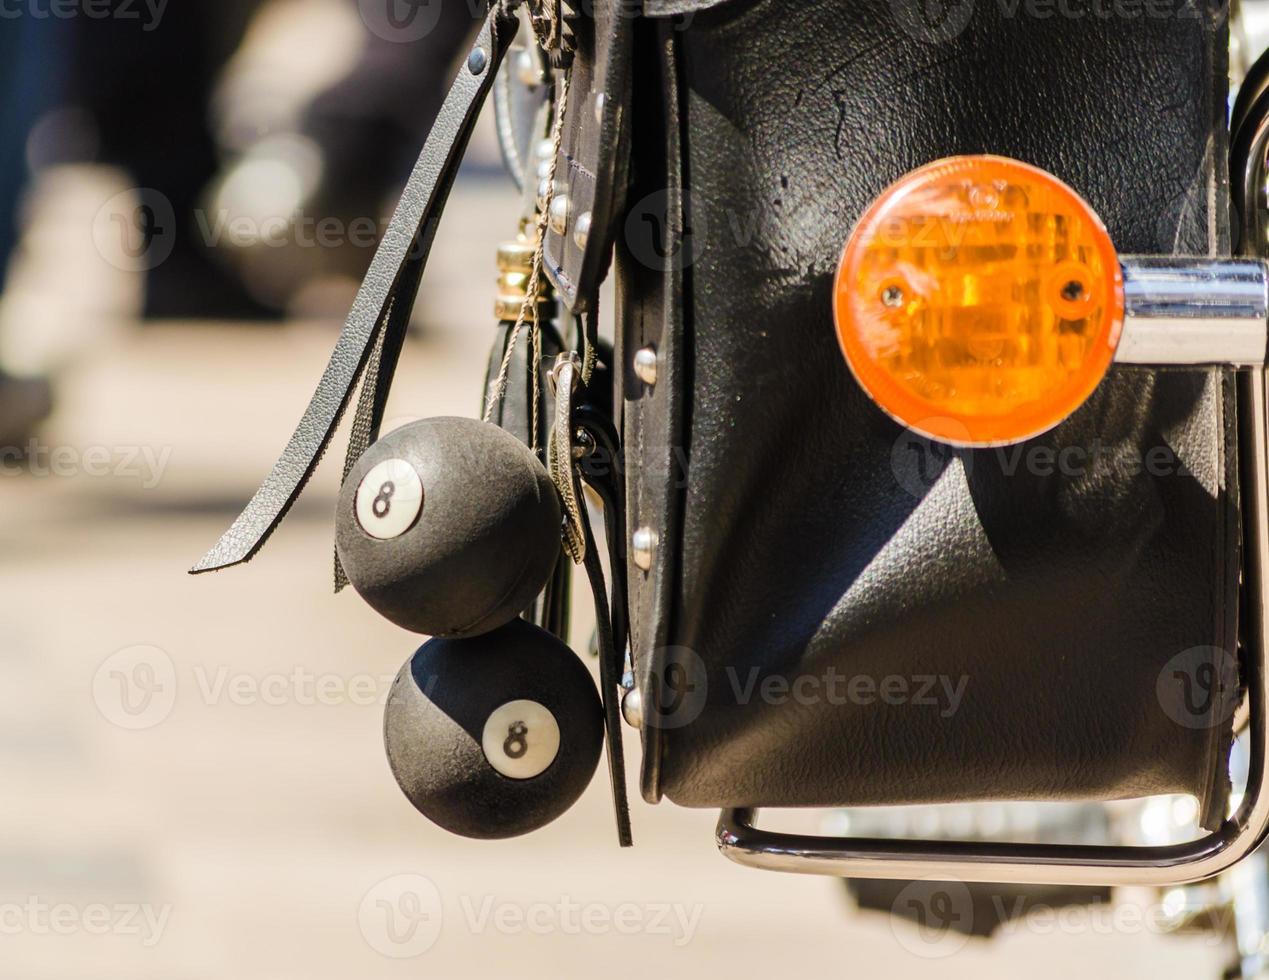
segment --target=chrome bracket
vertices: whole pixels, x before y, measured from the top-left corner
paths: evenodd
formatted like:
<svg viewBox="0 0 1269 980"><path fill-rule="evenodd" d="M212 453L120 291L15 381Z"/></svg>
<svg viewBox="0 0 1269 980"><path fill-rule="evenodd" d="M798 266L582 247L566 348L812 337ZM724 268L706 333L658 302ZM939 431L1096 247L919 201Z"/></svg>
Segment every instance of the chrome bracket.
<svg viewBox="0 0 1269 980"><path fill-rule="evenodd" d="M1124 323L1115 355L1115 363L1159 367L1219 366L1251 369L1264 366L1269 342L1269 276L1265 262L1257 258L1198 259L1183 257L1124 256L1120 258L1124 293Z"/></svg>

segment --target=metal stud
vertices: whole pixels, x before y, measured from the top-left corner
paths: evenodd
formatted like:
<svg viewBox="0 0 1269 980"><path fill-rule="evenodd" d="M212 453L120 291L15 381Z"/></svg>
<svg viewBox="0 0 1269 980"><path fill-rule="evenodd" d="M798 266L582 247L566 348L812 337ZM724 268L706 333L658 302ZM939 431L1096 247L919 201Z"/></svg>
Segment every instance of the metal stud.
<svg viewBox="0 0 1269 980"><path fill-rule="evenodd" d="M656 385L657 377L658 360L655 348L651 346L646 346L635 353L633 360L633 368L636 375L644 384L650 387Z"/></svg>
<svg viewBox="0 0 1269 980"><path fill-rule="evenodd" d="M537 193L537 206L539 210L546 210L553 197L559 193L561 186L559 181L551 181L544 177L539 182Z"/></svg>
<svg viewBox="0 0 1269 980"><path fill-rule="evenodd" d="M634 563L638 568L645 572L651 569L655 552L658 542L658 536L655 530L647 526L642 526L636 530L632 536L631 547L631 556Z"/></svg>
<svg viewBox="0 0 1269 980"><path fill-rule="evenodd" d="M585 250L587 244L592 218L591 212L587 211L579 215L575 223L573 235L574 242L579 250Z"/></svg>
<svg viewBox="0 0 1269 980"><path fill-rule="evenodd" d="M567 227L570 205L568 194L558 193L551 200L549 206L549 222L551 230L558 235L563 235Z"/></svg>
<svg viewBox="0 0 1269 980"><path fill-rule="evenodd" d="M642 697L639 688L635 687L626 691L621 701L621 710L624 721L631 727L637 729L641 728L643 720L643 714Z"/></svg>

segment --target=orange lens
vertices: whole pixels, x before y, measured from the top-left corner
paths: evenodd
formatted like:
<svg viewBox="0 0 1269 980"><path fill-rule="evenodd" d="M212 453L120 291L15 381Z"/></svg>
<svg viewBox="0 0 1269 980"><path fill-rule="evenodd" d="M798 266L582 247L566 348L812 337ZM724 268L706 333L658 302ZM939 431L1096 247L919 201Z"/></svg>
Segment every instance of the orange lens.
<svg viewBox="0 0 1269 980"><path fill-rule="evenodd" d="M960 156L937 161L913 171L885 190L860 219L844 249L835 281L834 312L841 349L860 384L880 407L905 426L939 440L964 445L991 445L1021 441L1057 425L1083 403L1100 381L1112 360L1122 324L1123 302L1120 268L1110 237L1094 211L1068 186L1042 170L1014 160L991 156Z"/></svg>

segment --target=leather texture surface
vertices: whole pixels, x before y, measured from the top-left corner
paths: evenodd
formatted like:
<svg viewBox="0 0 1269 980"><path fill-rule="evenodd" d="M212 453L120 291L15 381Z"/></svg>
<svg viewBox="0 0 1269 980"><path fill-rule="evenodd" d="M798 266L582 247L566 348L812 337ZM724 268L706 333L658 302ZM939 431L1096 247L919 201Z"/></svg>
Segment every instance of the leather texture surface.
<svg viewBox="0 0 1269 980"><path fill-rule="evenodd" d="M730 0L644 0L643 5L644 12L650 17L664 17L692 15L697 12L719 6Z"/></svg>
<svg viewBox="0 0 1269 980"><path fill-rule="evenodd" d="M498 8L489 14L473 46L471 58L463 62L356 297L352 309L312 399L278 461L248 505L212 549L191 570L192 574L211 571L249 560L260 549L302 491L325 450L369 362L376 366L368 375L359 438L363 448L375 440L411 310L443 208L478 115L519 22Z"/></svg>
<svg viewBox="0 0 1269 980"><path fill-rule="evenodd" d="M623 364L638 346L658 346L658 384L623 378L630 528L654 527L660 540L650 573L630 565L633 652L652 731L643 794L699 807L888 804L979 799L1110 799L1180 791L1200 797L1207 825L1220 818L1234 699L1238 528L1230 377L1219 371L1115 370L1072 419L1021 447L966 452L928 444L906 434L859 391L836 346L829 299L837 258L855 219L884 187L909 170L944 155L990 151L1052 170L1100 213L1121 252L1214 254L1228 250L1224 126L1227 33L1223 13L1178 3L1164 17L1038 17L1004 2L969 5L967 19L930 26L904 0L733 0L673 26L639 28L635 71L654 66L665 90L660 106L633 106L636 181L619 254ZM1186 685L1216 677L1206 716L1185 717ZM648 248L637 229L661 223L663 248ZM635 99L657 100L651 84L639 85Z"/></svg>

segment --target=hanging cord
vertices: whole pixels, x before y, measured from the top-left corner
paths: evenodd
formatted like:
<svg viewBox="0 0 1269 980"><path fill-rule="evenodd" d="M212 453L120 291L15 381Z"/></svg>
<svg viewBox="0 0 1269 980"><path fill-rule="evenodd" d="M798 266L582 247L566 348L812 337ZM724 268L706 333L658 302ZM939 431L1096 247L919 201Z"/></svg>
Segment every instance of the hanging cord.
<svg viewBox="0 0 1269 980"><path fill-rule="evenodd" d="M583 356L581 369L582 383L588 387L598 359L598 328L599 300L597 294L581 321L580 333L583 346Z"/></svg>
<svg viewBox="0 0 1269 980"><path fill-rule="evenodd" d="M601 691L605 720L610 778L619 842L622 847L632 846L632 833L625 776L622 723L618 693L623 664L623 653L616 648L609 608L609 597L589 517L583 504L580 518L586 545L584 563L593 595L599 651Z"/></svg>
<svg viewBox="0 0 1269 980"><path fill-rule="evenodd" d="M561 428L571 433L573 421L571 410L560 416L549 447L551 477L559 489L566 511L564 546L573 561L584 565L592 594L598 652L600 683L611 794L619 846L632 847L633 841L625 769L621 707L621 678L624 668L624 653L627 639L625 614L621 614L619 627L615 630L614 617L623 598L619 591L625 589L616 564L624 559L609 545L609 559L614 573L614 593L610 598L596 541L582 487L580 464L587 444L594 448L593 437L579 427L576 431L579 452L575 452L574 440L560 441ZM559 373L558 390L573 378L574 361L568 361ZM605 520L609 522L620 519L607 510L611 498L605 497ZM569 405L572 397L557 391L559 402Z"/></svg>
<svg viewBox="0 0 1269 980"><path fill-rule="evenodd" d="M534 252L524 299L516 321L510 333L497 376L490 384L483 416L483 421L490 422L495 408L505 395L508 382L511 361L520 333L531 319L532 375L532 406L531 449L538 450L540 399L540 384L537 377L541 349L540 302L538 294L542 275L544 239L549 216L549 200L541 203L535 222ZM569 74L560 76L559 91L551 139L553 147L549 169L545 181L547 188L553 188L562 136L563 123L567 107Z"/></svg>
<svg viewBox="0 0 1269 980"><path fill-rule="evenodd" d="M580 395L577 412L585 413L584 389L580 383L580 362L576 353L561 353L551 374L555 395L556 413L547 448L547 469L559 493L565 516L563 542L565 550L574 562L585 565L594 601L600 661L600 680L614 809L621 846L631 846L631 835L622 744L622 726L618 690L623 667L625 636L625 618L620 619L620 649L614 634L614 619L609 607L610 602L581 484L581 463L596 446L595 437L575 420L574 397ZM621 557L610 549L610 559L615 568ZM605 518L611 522L621 520L614 512ZM614 582L621 582L619 574L614 570Z"/></svg>
<svg viewBox="0 0 1269 980"><path fill-rule="evenodd" d="M537 305L533 306L535 311L533 326L530 338L530 356L528 366L528 379L531 389L531 449L536 450L539 436L541 391L542 381L539 372L542 361L542 331L536 315Z"/></svg>
<svg viewBox="0 0 1269 980"><path fill-rule="evenodd" d="M588 551L583 521L584 502L579 493L575 474L573 416L573 397L579 386L577 354L573 353L560 353L550 376L554 390L556 407L555 418L548 442L546 459L548 472L559 494L564 513L563 532L563 545L566 552L575 564L582 563Z"/></svg>

